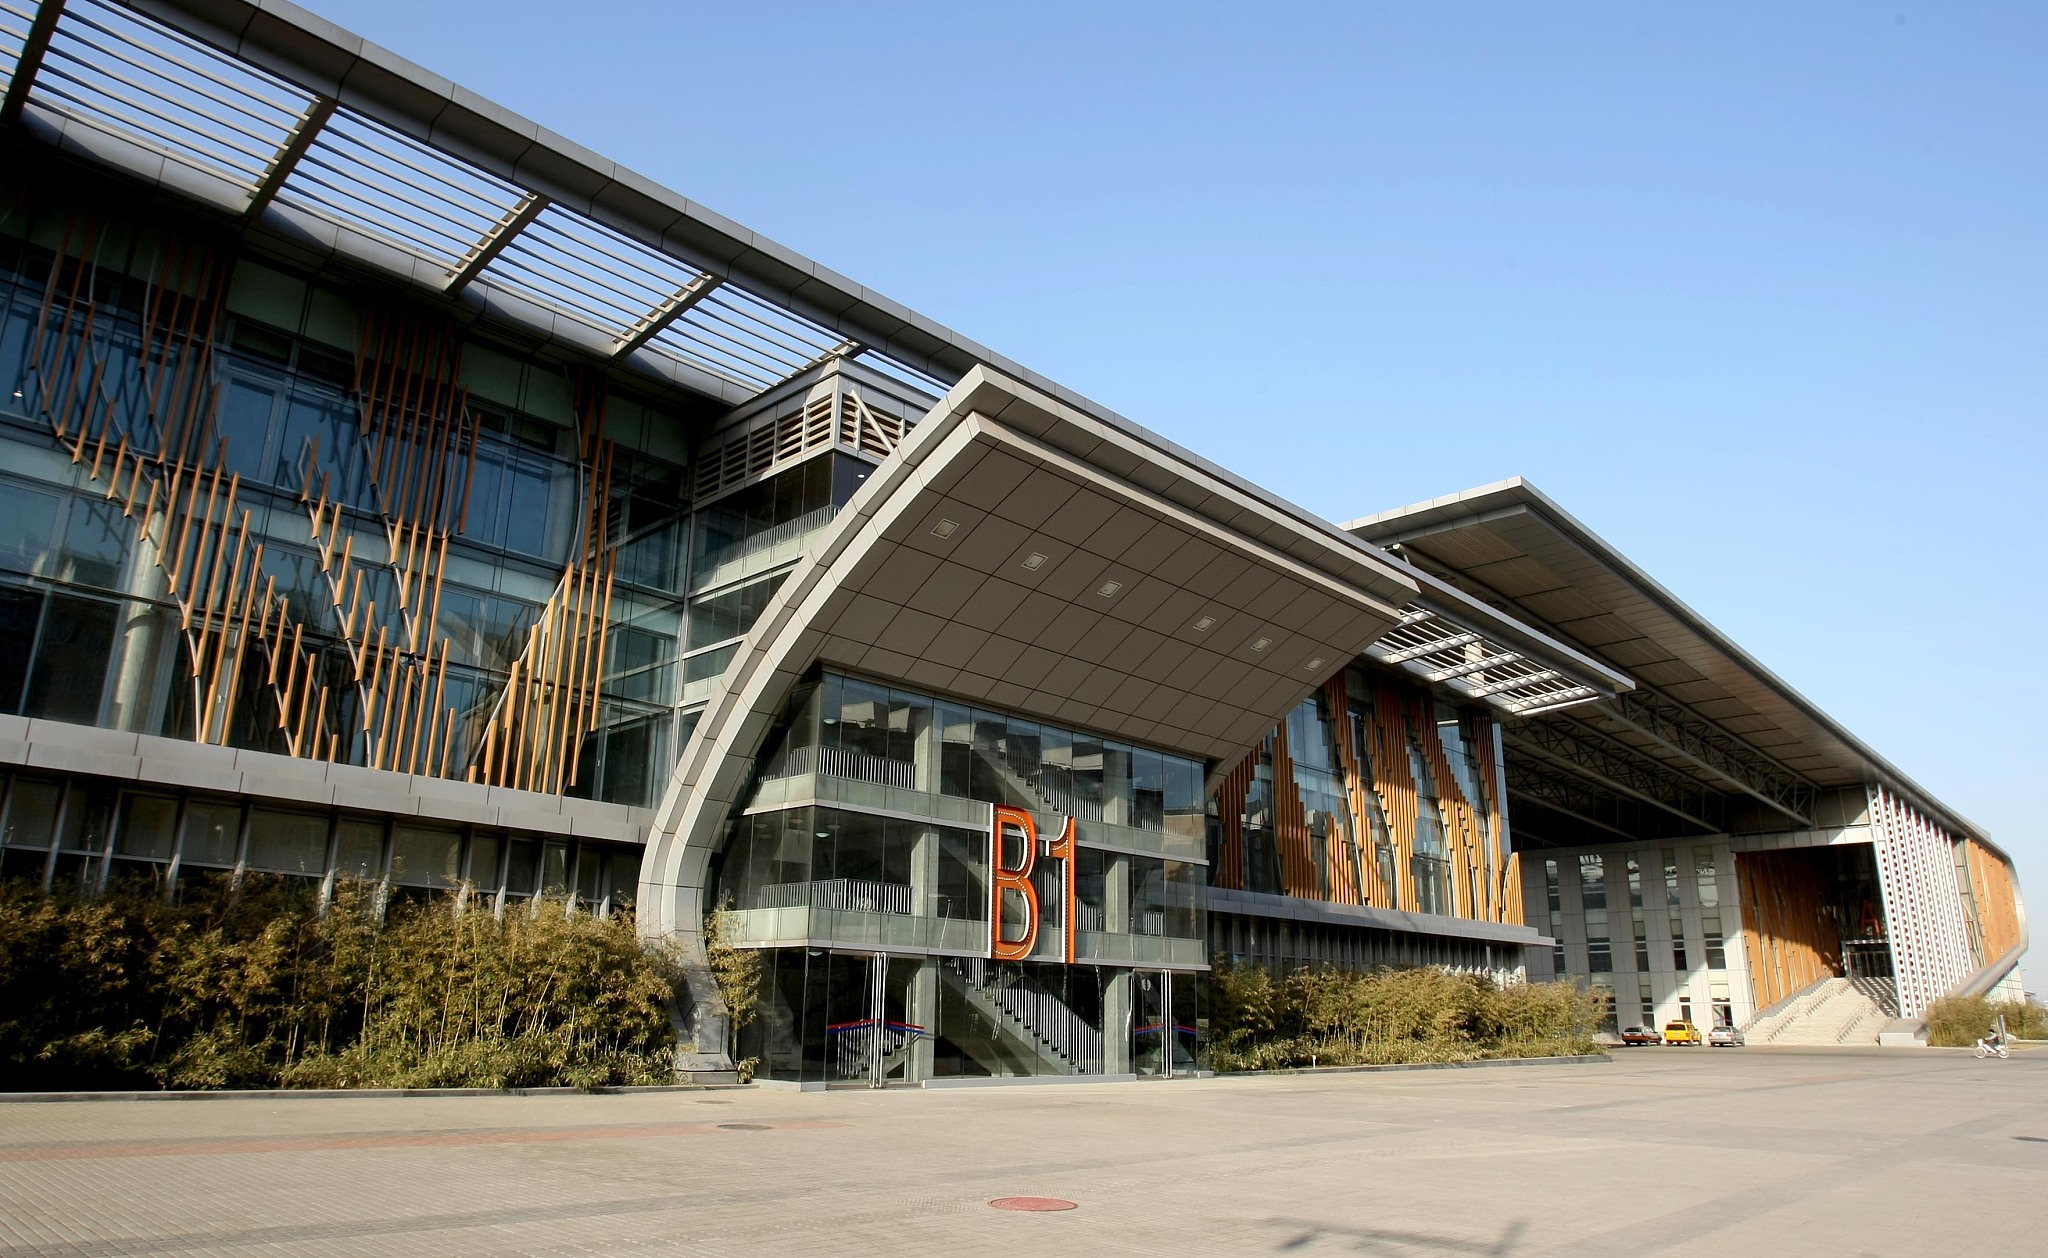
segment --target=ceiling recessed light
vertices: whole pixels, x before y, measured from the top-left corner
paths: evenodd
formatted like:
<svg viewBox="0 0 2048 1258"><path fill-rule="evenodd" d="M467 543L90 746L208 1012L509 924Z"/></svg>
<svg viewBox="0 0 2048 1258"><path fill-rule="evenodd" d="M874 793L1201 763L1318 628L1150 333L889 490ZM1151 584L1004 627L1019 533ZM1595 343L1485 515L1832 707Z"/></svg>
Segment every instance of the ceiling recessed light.
<svg viewBox="0 0 2048 1258"><path fill-rule="evenodd" d="M1114 580L1108 580L1098 590L1098 594L1103 597L1113 597L1121 588L1121 582Z"/></svg>
<svg viewBox="0 0 2048 1258"><path fill-rule="evenodd" d="M957 522L951 519L941 518L930 531L933 535L942 539L950 537L958 527Z"/></svg>
<svg viewBox="0 0 2048 1258"><path fill-rule="evenodd" d="M1022 567L1028 571L1037 571L1046 561L1048 557L1044 554L1037 552L1031 552L1022 562Z"/></svg>
<svg viewBox="0 0 2048 1258"><path fill-rule="evenodd" d="M1251 649L1255 652L1262 652L1270 646L1272 641L1269 637L1260 637L1252 642Z"/></svg>
<svg viewBox="0 0 2048 1258"><path fill-rule="evenodd" d="M1205 632L1211 628L1216 623L1216 619L1212 616L1205 615L1199 618L1193 625L1194 630L1198 632Z"/></svg>
<svg viewBox="0 0 2048 1258"><path fill-rule="evenodd" d="M1309 661L1305 667L1305 671L1313 672L1320 669L1324 665L1325 661L1324 657L1315 657Z"/></svg>

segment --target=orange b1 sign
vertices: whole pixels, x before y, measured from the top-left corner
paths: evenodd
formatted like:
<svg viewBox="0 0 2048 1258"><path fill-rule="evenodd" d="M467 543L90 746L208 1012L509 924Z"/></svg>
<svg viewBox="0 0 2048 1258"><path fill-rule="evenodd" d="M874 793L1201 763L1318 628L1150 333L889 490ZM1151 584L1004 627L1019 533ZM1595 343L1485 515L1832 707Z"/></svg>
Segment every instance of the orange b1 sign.
<svg viewBox="0 0 2048 1258"><path fill-rule="evenodd" d="M1039 837L1035 821L1029 811L998 804L993 809L991 856L990 957L1003 962L1026 959L1035 948L1041 920L1041 907L1032 877L1039 854ZM1075 910L1076 906L1075 821L1067 816L1058 837L1049 843L1046 856L1062 861L1062 904L1063 960L1073 965L1076 952ZM1015 938L1005 938L1004 911L1006 894L1023 906L1021 934ZM1015 866L1007 861L1007 850L1014 842L1022 851Z"/></svg>

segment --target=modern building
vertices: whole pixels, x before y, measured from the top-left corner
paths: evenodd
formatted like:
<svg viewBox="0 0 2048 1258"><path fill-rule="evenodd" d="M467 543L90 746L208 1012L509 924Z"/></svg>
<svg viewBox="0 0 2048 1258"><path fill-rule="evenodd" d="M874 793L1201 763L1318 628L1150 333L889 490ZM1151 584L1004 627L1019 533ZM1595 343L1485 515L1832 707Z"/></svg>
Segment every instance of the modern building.
<svg viewBox="0 0 2048 1258"><path fill-rule="evenodd" d="M280 875L324 896L341 877L508 910L541 894L634 920L685 950L688 1069L728 1070L735 1041L703 955L706 914L763 961L762 1011L735 1040L769 1078L808 1083L1187 1073L1199 1064L1203 977L1213 965L1448 965L1516 979L1570 973L1612 991L1619 1018L1774 1016L1858 980L1912 1018L1933 997L2005 978L2027 942L2012 864L2001 852L1530 488L1515 482L1338 527L742 227L289 4L235 0L0 0L0 755L0 875L83 891Z"/></svg>

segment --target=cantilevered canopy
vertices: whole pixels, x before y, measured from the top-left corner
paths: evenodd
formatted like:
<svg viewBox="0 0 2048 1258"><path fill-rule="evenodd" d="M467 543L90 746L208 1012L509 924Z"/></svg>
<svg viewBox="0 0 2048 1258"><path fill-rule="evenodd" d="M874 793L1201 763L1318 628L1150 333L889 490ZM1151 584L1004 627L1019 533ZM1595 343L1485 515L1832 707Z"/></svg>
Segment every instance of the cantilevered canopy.
<svg viewBox="0 0 2048 1258"><path fill-rule="evenodd" d="M365 263L606 360L621 362L731 404L742 403L830 357L852 354L931 393L941 392L967 365L966 357L907 319L821 281L818 268L290 5L168 0L0 0L0 70L6 74L3 120L57 146L184 194L297 242Z"/></svg>
<svg viewBox="0 0 2048 1258"><path fill-rule="evenodd" d="M781 588L725 676L671 782L643 870L643 914L670 930L694 930L706 865L786 694L807 669L820 662L1209 760L1227 769L1313 688L1393 626L1419 589L1403 566L1264 497L1243 492L1132 431L1085 414L987 368L976 368L902 441Z"/></svg>
<svg viewBox="0 0 2048 1258"><path fill-rule="evenodd" d="M1536 488L1517 478L1354 521L1345 527L1362 539L1396 549L1423 570L1632 676L1636 690L1522 730L1521 771L1543 802L1599 824L1611 821L1538 778L1558 767L1596 778L1606 791L1690 822L1696 833L1726 829L1735 814L1709 797L1715 794L1767 810L1741 828L1807 827L1818 792L1867 784L1887 784L1953 831L1985 840L1982 831L1948 809Z"/></svg>

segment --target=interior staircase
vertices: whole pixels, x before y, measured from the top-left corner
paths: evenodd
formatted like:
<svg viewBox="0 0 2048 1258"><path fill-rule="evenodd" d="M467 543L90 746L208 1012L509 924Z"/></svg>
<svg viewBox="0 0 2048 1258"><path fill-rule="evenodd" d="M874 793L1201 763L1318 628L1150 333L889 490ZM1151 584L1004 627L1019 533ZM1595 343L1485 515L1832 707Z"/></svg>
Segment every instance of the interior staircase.
<svg viewBox="0 0 2048 1258"><path fill-rule="evenodd" d="M949 958L939 968L945 991L981 1013L996 1033L984 1040L958 1035L951 1037L993 1074L1068 1075L1100 1073L1103 1068L1103 1033L1072 1011L1056 994L1037 988L1027 977L977 958Z"/></svg>
<svg viewBox="0 0 2048 1258"><path fill-rule="evenodd" d="M1835 978L1821 980L1760 1013L1745 1029L1746 1040L1752 1045L1821 1046L1876 1044L1878 1034L1896 1010L1894 989L1889 980Z"/></svg>

